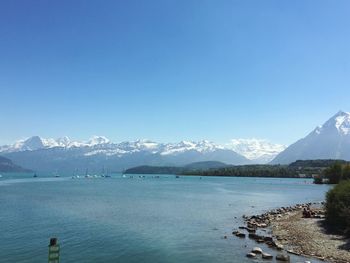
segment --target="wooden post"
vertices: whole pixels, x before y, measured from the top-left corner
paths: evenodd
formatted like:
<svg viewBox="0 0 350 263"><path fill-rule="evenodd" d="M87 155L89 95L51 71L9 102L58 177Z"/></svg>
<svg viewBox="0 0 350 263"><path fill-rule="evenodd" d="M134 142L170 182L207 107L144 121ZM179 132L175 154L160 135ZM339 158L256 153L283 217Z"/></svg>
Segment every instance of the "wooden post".
<svg viewBox="0 0 350 263"><path fill-rule="evenodd" d="M57 242L57 238L52 238L50 239L49 250L48 259L48 263L59 263L59 257L60 247L58 243Z"/></svg>

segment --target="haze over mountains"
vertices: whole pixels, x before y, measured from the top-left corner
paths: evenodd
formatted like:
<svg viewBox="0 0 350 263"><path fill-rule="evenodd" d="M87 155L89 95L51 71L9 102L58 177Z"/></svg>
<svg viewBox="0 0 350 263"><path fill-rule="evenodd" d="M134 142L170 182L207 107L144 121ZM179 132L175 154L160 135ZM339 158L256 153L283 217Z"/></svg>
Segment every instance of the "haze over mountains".
<svg viewBox="0 0 350 263"><path fill-rule="evenodd" d="M288 147L284 145L271 143L267 140L258 139L252 138L254 139L232 139L230 143L226 146L229 148L251 160L255 163L259 164L263 164L267 163L271 161L281 152Z"/></svg>

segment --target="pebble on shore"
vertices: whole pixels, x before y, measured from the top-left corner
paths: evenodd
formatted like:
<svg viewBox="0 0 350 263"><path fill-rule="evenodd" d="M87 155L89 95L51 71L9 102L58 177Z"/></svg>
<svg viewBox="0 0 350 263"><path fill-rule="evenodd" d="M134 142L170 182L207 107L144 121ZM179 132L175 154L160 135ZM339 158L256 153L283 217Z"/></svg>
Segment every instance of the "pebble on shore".
<svg viewBox="0 0 350 263"><path fill-rule="evenodd" d="M248 252L246 256L249 258L256 258L256 254L251 252L249 254Z"/></svg>
<svg viewBox="0 0 350 263"><path fill-rule="evenodd" d="M298 204L294 206L283 207L269 211L263 214L250 216L243 216L247 226L241 226L238 228L247 231L249 239L254 239L258 243L265 243L270 247L274 248L278 250L284 250L283 245L279 242L280 238L276 236L266 235L269 231L264 231L266 227L271 227L271 223L278 222L286 217L288 217L292 214L299 213L302 211L307 211L313 216L310 218L323 218L324 216L322 209L312 209L311 211L311 206L319 206L324 204L324 202L320 203L314 203ZM251 252L247 254L247 257L250 257L254 255L254 259L258 254L261 254L263 259L271 259L274 257L272 255L263 252L261 248L254 247ZM276 255L276 260L289 262L287 261L291 260L289 255L284 253L280 253ZM312 256L314 255L301 253L293 250L287 250L286 252L297 255L307 255ZM243 232L239 231L234 231L233 234L239 237L244 237L247 235ZM263 234L258 234L257 230L261 231L258 233L265 232L264 236ZM316 258L321 258L319 257L313 256Z"/></svg>

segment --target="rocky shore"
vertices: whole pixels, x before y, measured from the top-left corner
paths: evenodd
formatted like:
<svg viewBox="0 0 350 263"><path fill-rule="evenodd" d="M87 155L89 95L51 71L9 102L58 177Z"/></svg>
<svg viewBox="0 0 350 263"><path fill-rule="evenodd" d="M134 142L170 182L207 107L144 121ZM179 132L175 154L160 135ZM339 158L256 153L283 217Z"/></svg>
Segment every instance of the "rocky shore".
<svg viewBox="0 0 350 263"><path fill-rule="evenodd" d="M341 263L350 262L350 251L346 249L347 241L343 237L325 233L325 231L322 226L324 219L323 203L309 203L305 204L298 204L294 206L284 207L267 212L263 214L250 216L243 216L245 224L231 234L243 238L247 237L254 240L258 243L264 243L270 247L276 249L277 253L275 257L277 261L283 261L290 262L289 254L300 255L300 256L316 258L324 261ZM259 253L260 248L257 247L247 254L247 257L256 258L261 255L262 259L272 259L273 256L264 257L264 252Z"/></svg>

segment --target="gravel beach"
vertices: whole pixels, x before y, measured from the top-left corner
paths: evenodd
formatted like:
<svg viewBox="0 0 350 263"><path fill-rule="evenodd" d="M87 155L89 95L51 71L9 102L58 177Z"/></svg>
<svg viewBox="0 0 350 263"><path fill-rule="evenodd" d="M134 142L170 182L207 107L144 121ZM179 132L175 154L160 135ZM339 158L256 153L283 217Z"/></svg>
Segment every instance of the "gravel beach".
<svg viewBox="0 0 350 263"><path fill-rule="evenodd" d="M339 263L350 262L350 255L349 244L350 240L346 239L342 236L326 233L322 225L324 219L308 218L302 218L302 210L284 214L282 217L271 220L271 227L273 232L273 236L290 252L326 260L326 261Z"/></svg>

